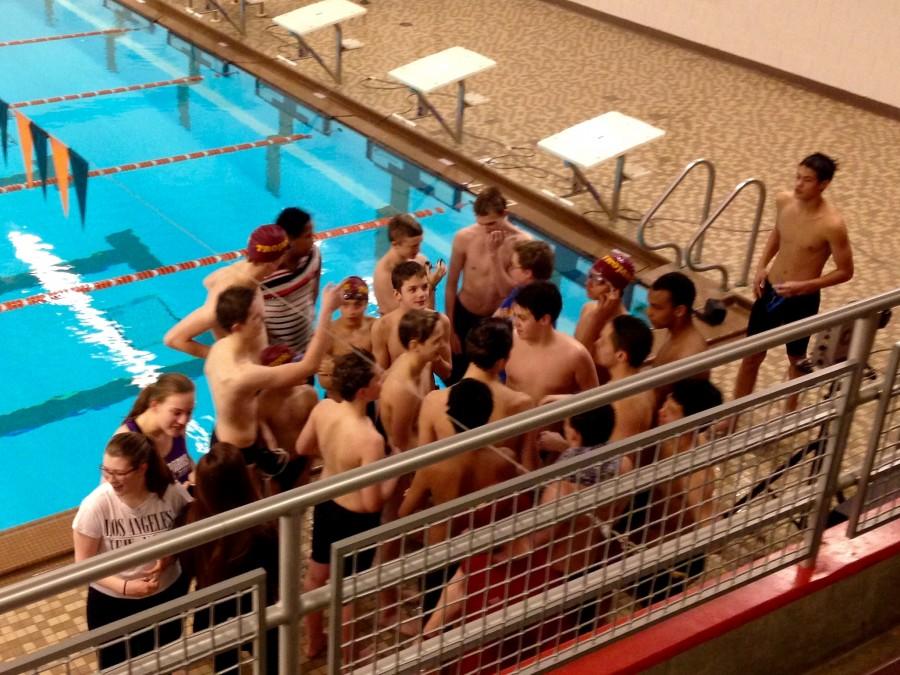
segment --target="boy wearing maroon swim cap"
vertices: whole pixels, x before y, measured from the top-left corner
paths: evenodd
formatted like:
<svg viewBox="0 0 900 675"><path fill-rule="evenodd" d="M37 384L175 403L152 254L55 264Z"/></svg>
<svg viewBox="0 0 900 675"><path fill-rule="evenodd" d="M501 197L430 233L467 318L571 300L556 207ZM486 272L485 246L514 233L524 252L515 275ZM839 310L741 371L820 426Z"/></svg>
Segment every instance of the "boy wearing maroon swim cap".
<svg viewBox="0 0 900 675"><path fill-rule="evenodd" d="M340 394L333 388L332 379L334 360L338 356L349 353L356 349L372 352L372 328L376 319L365 314L369 301L369 287L361 277L351 276L343 280L338 287L341 299L340 316L332 325L333 339L329 350L325 355L318 373L319 383L326 391L329 398L340 401Z"/></svg>
<svg viewBox="0 0 900 675"><path fill-rule="evenodd" d="M203 305L186 316L168 331L164 337L164 343L169 347L199 358L206 358L210 349L208 345L198 342L196 338L211 330L216 340L224 337L225 333L217 324L215 314L216 303L221 292L230 286L243 285L258 289L262 280L276 270L289 245L287 234L279 225L264 225L254 230L249 239L246 259L216 270L207 276L203 283L207 290L207 297ZM264 326L259 328L265 342Z"/></svg>
<svg viewBox="0 0 900 675"><path fill-rule="evenodd" d="M585 286L589 300L582 308L576 327L574 337L592 353L604 327L613 317L628 313L622 301L622 292L635 279L635 268L630 256L617 249L596 260L588 274Z"/></svg>

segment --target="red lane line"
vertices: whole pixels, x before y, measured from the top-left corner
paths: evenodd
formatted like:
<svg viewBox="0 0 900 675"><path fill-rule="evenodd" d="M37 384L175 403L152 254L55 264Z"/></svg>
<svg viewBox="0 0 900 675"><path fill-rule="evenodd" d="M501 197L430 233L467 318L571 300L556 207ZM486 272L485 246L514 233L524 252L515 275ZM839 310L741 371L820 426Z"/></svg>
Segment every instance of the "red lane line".
<svg viewBox="0 0 900 675"><path fill-rule="evenodd" d="M167 86L195 83L204 80L202 76L197 75L161 81L137 84L109 89L57 96L9 104L11 108L20 108L81 99L150 89Z"/></svg>
<svg viewBox="0 0 900 675"><path fill-rule="evenodd" d="M135 163L129 163L117 166L90 170L87 176L92 177L133 171L158 165L176 163L205 157L211 154L227 153L267 146L288 144L299 140L308 139L313 136L306 134L294 134L283 136L273 136L250 143L246 143L187 154L183 154ZM30 185L26 182L0 186L0 194L15 192L40 187L42 182L36 179ZM43 182L47 185L53 185L58 182L54 176Z"/></svg>
<svg viewBox="0 0 900 675"><path fill-rule="evenodd" d="M113 28L108 29L66 34L39 37L0 42L0 48L5 47L48 42L69 39L94 36L119 34L136 30L131 28Z"/></svg>
<svg viewBox="0 0 900 675"><path fill-rule="evenodd" d="M207 256L193 260L176 263L95 282L83 284L66 289L33 295L26 298L11 300L0 303L0 313L11 311L23 307L47 303L73 292L86 293L132 283L214 264L220 262L233 260L245 254L244 248L220 254ZM375 229L386 226L390 218L383 218L316 233L315 239L320 241L352 233ZM433 210L427 209L417 211L411 214L420 219L445 212L443 208L438 207Z"/></svg>

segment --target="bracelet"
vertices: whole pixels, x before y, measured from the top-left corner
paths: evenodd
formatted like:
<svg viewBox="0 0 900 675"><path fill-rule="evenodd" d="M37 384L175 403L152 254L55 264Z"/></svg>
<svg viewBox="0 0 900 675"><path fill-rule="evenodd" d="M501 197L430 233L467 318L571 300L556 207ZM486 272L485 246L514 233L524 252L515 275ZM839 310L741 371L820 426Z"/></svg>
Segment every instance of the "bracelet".
<svg viewBox="0 0 900 675"><path fill-rule="evenodd" d="M129 580L124 580L123 587L123 593L122 591L123 596L127 596L127 581Z"/></svg>

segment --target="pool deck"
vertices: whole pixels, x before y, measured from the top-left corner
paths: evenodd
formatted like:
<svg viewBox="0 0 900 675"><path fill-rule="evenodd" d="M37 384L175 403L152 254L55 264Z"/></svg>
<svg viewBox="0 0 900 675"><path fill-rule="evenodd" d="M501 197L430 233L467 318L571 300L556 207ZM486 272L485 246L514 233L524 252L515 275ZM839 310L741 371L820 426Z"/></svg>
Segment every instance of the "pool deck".
<svg viewBox="0 0 900 675"><path fill-rule="evenodd" d="M267 18L248 17L248 37L242 41L226 22L212 24L187 15L180 0L123 1L129 6L327 112L455 183L495 182L516 202L515 213L592 256L614 245L636 253L652 269L665 261L640 251L634 242L636 214L644 213L686 162L701 156L715 161L719 178L714 204L737 182L752 175L764 179L770 191L763 227L772 222L772 192L791 185L796 160L817 149L838 157L842 167L828 193L847 218L856 257L856 275L850 283L824 291L823 310L898 286L900 249L895 226L900 200L895 187L900 179L900 123L752 69L710 57L680 45L537 0L458 0L373 0L366 15L345 24L345 35L360 40L365 46L344 54L345 83L339 88L311 58L291 67L275 57L295 54L295 44ZM628 155L628 165L636 176L625 184L622 204L626 217L612 225L587 194L570 197L571 207L544 193L564 194L569 183L560 161L535 148L537 140L609 110L618 110L666 130L667 136ZM386 80L388 70L456 44L496 59L498 66L471 79L469 90L489 97L489 101L466 110L466 138L461 145L454 144L432 117L415 121L414 128L396 117L412 118L415 103L408 91ZM21 610L0 626L0 661L84 629L82 590ZM0 570L0 585L70 559L59 552L69 538L70 514L62 514L45 523L0 533L2 549L28 555L41 565L11 573L13 565ZM743 246L732 243L749 222L750 204L737 204L734 217L706 240L706 259L737 265ZM686 242L695 225L680 220L694 217L702 187L690 181L661 213L666 235ZM781 379L783 356L769 357L760 376L763 384ZM612 167L606 163L588 173L606 193L612 183ZM299 6L293 0L266 0L268 18ZM329 54L330 31L308 36L311 44ZM714 379L729 392L734 367L717 369ZM887 347L899 337L894 326L878 334L878 346ZM452 98L437 97L441 110L452 110ZM853 433L865 433L859 423Z"/></svg>

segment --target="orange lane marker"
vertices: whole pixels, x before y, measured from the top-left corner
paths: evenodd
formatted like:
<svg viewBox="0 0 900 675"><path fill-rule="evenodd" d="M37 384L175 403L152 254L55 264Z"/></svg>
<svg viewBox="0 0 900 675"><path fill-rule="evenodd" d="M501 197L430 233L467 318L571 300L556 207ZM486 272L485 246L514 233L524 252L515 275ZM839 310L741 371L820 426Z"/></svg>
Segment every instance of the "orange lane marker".
<svg viewBox="0 0 900 675"><path fill-rule="evenodd" d="M25 298L0 302L0 313L6 312L30 306L52 302L69 293L88 293L128 284L174 273L211 265L221 262L233 260L245 254L245 248L228 252L123 275L114 278L83 284L66 289L33 295ZM316 234L315 239L319 241L378 228L386 226L390 218L381 218L323 231ZM417 211L411 214L417 218L422 219L437 214L445 213L442 207Z"/></svg>
<svg viewBox="0 0 900 675"><path fill-rule="evenodd" d="M106 35L113 35L120 34L136 30L131 28L112 28L101 30L64 34L22 39L0 42L0 48L14 46L49 42L54 41L87 37Z"/></svg>
<svg viewBox="0 0 900 675"><path fill-rule="evenodd" d="M267 146L288 144L300 140L312 138L309 134L292 134L284 136L272 136L261 140L216 148L139 162L92 170L88 172L88 177L95 177L132 171L196 159L263 147ZM29 183L18 183L0 187L0 194L8 193L40 187L42 181L33 181ZM48 185L56 184L56 178L49 178L44 182Z"/></svg>
<svg viewBox="0 0 900 675"><path fill-rule="evenodd" d="M196 83L203 80L203 76L196 75L161 81L137 84L119 87L51 97L9 104L11 108L19 108L75 100L150 89L168 86Z"/></svg>

